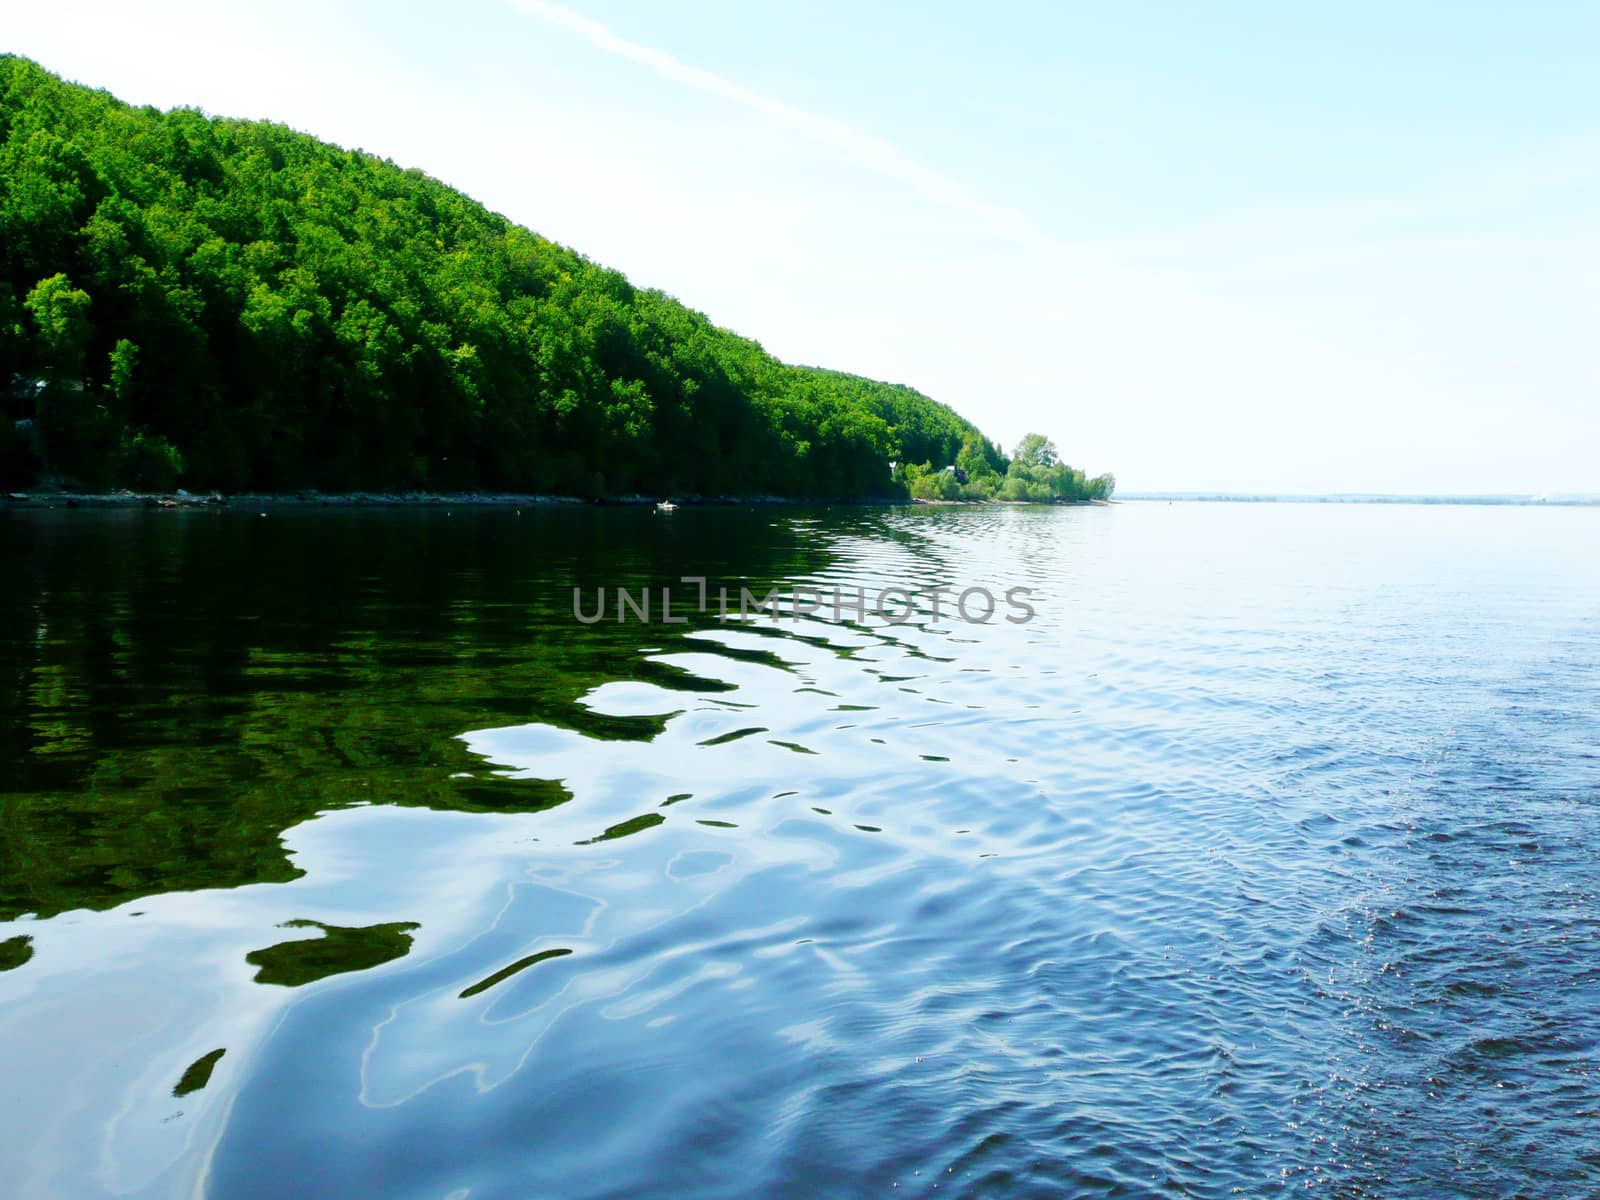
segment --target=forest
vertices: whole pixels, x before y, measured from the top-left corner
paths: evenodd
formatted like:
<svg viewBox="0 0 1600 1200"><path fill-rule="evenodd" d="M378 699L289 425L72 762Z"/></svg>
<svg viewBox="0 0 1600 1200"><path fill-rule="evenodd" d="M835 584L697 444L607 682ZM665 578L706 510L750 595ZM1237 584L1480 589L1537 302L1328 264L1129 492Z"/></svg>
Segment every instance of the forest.
<svg viewBox="0 0 1600 1200"><path fill-rule="evenodd" d="M165 491L509 491L601 498L625 495L1072 500L1109 496L1113 481L1064 466L1047 440L1032 434L1011 458L954 411L912 388L784 362L673 299L518 226L425 174L273 124L127 105L104 92L68 83L20 56L0 59L0 486Z"/></svg>

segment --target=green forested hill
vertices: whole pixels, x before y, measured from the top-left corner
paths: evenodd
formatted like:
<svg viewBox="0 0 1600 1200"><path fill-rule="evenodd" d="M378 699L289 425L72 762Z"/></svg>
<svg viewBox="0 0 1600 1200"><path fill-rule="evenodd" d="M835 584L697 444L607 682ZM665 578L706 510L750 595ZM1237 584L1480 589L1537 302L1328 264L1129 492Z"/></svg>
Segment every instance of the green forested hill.
<svg viewBox="0 0 1600 1200"><path fill-rule="evenodd" d="M428 176L270 124L130 107L103 92L65 83L24 58L0 56L0 390L0 473L12 488L45 476L90 486L211 489L496 489L596 496L629 492L861 497L904 494L905 482L889 478L889 460L945 466L962 453L1004 472L1006 459L968 422L915 390L783 363L689 308L513 224Z"/></svg>

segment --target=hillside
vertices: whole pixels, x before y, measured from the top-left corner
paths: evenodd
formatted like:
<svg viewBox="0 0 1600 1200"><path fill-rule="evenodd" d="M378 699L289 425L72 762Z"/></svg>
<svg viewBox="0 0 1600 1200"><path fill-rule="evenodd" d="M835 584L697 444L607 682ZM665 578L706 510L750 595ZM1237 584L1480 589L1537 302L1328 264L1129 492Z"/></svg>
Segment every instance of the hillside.
<svg viewBox="0 0 1600 1200"><path fill-rule="evenodd" d="M597 496L629 492L868 497L905 493L886 468L890 460L950 464L966 443L1004 464L972 424L915 390L783 363L679 303L514 224L426 175L271 124L128 106L105 93L63 82L27 59L0 56L0 378L7 420L0 421L0 473L11 488L45 475L81 484L212 489L484 488Z"/></svg>

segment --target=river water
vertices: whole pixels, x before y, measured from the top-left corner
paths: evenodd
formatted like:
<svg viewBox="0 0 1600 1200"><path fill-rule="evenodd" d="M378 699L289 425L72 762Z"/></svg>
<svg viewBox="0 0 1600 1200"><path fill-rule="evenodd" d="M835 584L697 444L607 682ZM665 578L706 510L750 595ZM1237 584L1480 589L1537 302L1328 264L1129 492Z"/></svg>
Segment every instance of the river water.
<svg viewBox="0 0 1600 1200"><path fill-rule="evenodd" d="M310 509L0 513L0 1165L15 1196L494 1198L976 1196L1595 1197L1600 1183L1600 509L1131 502L1091 508ZM923 593L915 611L718 614L717 588ZM949 598L979 588L999 601L988 623L962 619ZM652 592L651 622L611 602Z"/></svg>

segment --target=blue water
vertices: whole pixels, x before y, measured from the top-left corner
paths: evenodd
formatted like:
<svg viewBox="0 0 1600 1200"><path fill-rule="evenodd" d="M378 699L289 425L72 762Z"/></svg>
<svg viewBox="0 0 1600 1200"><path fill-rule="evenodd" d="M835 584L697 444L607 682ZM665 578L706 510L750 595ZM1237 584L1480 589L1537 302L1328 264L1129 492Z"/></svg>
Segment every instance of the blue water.
<svg viewBox="0 0 1600 1200"><path fill-rule="evenodd" d="M309 578L244 624L253 709L212 713L196 688L194 724L125 735L172 751L157 768L46 778L47 753L90 755L94 745L52 731L14 752L34 794L89 811L156 794L182 806L206 764L208 722L248 722L247 775L205 777L212 810L243 828L265 804L315 799L280 835L291 869L221 886L120 885L114 872L199 869L178 850L119 850L70 905L0 924L0 939L28 936L31 958L0 976L0 1162L16 1196L409 1197L1089 1196L1596 1197L1600 1180L1600 510L1130 503L1078 509L976 508L593 515L462 513L386 544L344 609L448 615L448 627L397 619L319 642L272 629L317 588ZM764 576L824 586L1032 588L1032 622L773 620L581 627L566 608L569 585L701 574L736 582L748 558ZM357 930L396 925L400 952L303 982L260 982L250 953L321 933L292 919ZM117 535L131 577L201 569L151 532L150 519ZM187 592L161 591L160 623L132 624L113 660L146 636L181 649L193 633ZM19 720L70 722L77 701L38 697L52 682L47 655L18 673ZM226 1048L205 1086L173 1095L186 1065ZM512 799L453 808L421 782ZM116 695L130 709L164 677L157 662ZM283 545L327 540L291 513ZM43 629L62 595L42 586L31 601ZM430 571L461 583L399 602ZM577 684L558 703L554 664L572 659ZM55 543L43 536L8 543L19 560ZM545 657L516 658L514 629Z"/></svg>

